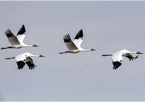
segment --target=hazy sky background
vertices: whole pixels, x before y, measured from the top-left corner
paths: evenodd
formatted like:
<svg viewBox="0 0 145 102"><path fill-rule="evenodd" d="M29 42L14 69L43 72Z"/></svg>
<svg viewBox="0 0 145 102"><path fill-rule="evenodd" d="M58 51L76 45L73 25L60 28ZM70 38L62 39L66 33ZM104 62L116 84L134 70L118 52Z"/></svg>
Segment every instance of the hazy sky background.
<svg viewBox="0 0 145 102"><path fill-rule="evenodd" d="M1 40L0 47L5 47L10 45L4 32L9 29L16 35L21 26L24 24L26 28L26 35L24 42L27 44L36 44L40 46L36 48L8 49L6 50L0 50L0 70L0 101L145 101L145 60L144 55L139 55L139 58L133 61L129 61L127 58L123 58L123 65L116 70L113 70L112 59L111 57L102 57L101 54L109 54L124 49L132 51L139 51L145 53L145 7L145 1L136 2L138 1L120 1L116 2L112 1L74 1L76 2L68 1L38 1L30 2L32 1L22 2L24 1L9 2L0 1L0 35ZM68 50L62 39L64 35L69 33L72 39L73 39L80 29L83 29L84 35L82 47L87 49L92 48L96 49L96 51L90 52L84 52L76 54L66 54L60 55L59 52ZM21 70L17 70L16 60L5 60L6 57L12 57L25 52L29 52L33 54L41 54L47 56L44 58L34 58L34 63L38 66L33 70L29 70L28 66L26 66Z"/></svg>

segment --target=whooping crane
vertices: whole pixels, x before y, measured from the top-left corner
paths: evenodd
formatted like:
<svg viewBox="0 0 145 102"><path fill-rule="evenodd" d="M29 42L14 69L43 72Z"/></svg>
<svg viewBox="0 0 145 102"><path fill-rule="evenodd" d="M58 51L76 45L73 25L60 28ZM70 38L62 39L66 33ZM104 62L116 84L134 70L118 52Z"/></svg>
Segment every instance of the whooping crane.
<svg viewBox="0 0 145 102"><path fill-rule="evenodd" d="M85 49L81 48L81 44L83 40L83 30L81 29L78 33L78 35L77 33L73 41L71 39L69 34L66 34L63 39L64 39L64 41L66 45L69 50L70 51L61 52L58 54L71 53L75 53L89 51L95 51L95 49Z"/></svg>
<svg viewBox="0 0 145 102"><path fill-rule="evenodd" d="M138 58L138 55L135 57L134 58L131 54L144 54L140 52L132 52L125 49L120 51L113 53L115 54L104 54L101 56L112 56L113 69L116 69L121 66L123 58L121 57L123 56L129 58L130 61L135 59Z"/></svg>
<svg viewBox="0 0 145 102"><path fill-rule="evenodd" d="M37 66L33 63L33 59L30 57L46 57L42 55L34 55L28 52L24 53L21 54L16 56L17 57L5 58L6 59L15 59L17 63L18 68L19 70L23 68L25 64L25 62L28 66L30 70L31 68L31 70L35 68Z"/></svg>
<svg viewBox="0 0 145 102"><path fill-rule="evenodd" d="M11 45L12 46L4 47L0 48L2 49L6 49L13 48L17 48L18 49L24 47L38 47L38 45L33 44L35 45L27 45L24 43L23 42L24 39L26 35L25 36L26 29L25 31L25 27L23 24L22 26L18 32L16 37L13 33L12 33L10 29L8 29L5 33Z"/></svg>

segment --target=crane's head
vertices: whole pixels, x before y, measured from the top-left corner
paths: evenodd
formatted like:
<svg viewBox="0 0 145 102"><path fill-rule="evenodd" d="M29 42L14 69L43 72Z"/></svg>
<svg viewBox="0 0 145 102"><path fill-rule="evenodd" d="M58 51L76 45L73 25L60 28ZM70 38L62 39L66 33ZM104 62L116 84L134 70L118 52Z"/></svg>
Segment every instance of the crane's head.
<svg viewBox="0 0 145 102"><path fill-rule="evenodd" d="M38 56L40 57L44 57L46 56L40 55Z"/></svg>
<svg viewBox="0 0 145 102"><path fill-rule="evenodd" d="M137 54L144 54L138 51L138 52L135 53Z"/></svg>
<svg viewBox="0 0 145 102"><path fill-rule="evenodd" d="M39 47L39 46L34 44L33 47Z"/></svg>
<svg viewBox="0 0 145 102"><path fill-rule="evenodd" d="M91 49L90 51L97 51L95 49Z"/></svg>

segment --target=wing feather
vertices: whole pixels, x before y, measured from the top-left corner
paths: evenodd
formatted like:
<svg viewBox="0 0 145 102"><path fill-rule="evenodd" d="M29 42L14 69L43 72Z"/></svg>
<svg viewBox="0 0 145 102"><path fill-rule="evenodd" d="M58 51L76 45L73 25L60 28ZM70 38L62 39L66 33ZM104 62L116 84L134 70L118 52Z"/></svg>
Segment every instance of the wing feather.
<svg viewBox="0 0 145 102"><path fill-rule="evenodd" d="M117 52L112 55L112 58L113 62L117 61L121 62L123 60L122 56L122 52L120 51Z"/></svg>
<svg viewBox="0 0 145 102"><path fill-rule="evenodd" d="M113 69L115 69L115 70L119 68L117 67L120 67L122 63L118 61L112 62L113 64Z"/></svg>
<svg viewBox="0 0 145 102"><path fill-rule="evenodd" d="M76 45L78 49L83 49L81 48L81 44L83 41L83 30L81 29L75 37L73 41L75 45Z"/></svg>
<svg viewBox="0 0 145 102"><path fill-rule="evenodd" d="M138 56L134 57L129 53L126 53L124 56L128 58L130 61L135 59L139 57Z"/></svg>
<svg viewBox="0 0 145 102"><path fill-rule="evenodd" d="M64 39L64 41L66 45L69 50L78 50L77 46L73 43L71 39L69 34L66 34L63 39Z"/></svg>
<svg viewBox="0 0 145 102"><path fill-rule="evenodd" d="M26 58L26 63L28 66L30 70L31 68L31 70L35 68L36 67L34 63L33 64L33 59L29 57Z"/></svg>
<svg viewBox="0 0 145 102"><path fill-rule="evenodd" d="M25 62L23 61L18 61L17 64L19 70L23 68L25 66Z"/></svg>
<svg viewBox="0 0 145 102"><path fill-rule="evenodd" d="M11 45L19 45L20 43L17 38L11 31L9 28L5 33Z"/></svg>
<svg viewBox="0 0 145 102"><path fill-rule="evenodd" d="M23 41L25 37L25 31L26 33L25 26L23 24L22 26L18 32L17 35L17 37L20 43L23 43Z"/></svg>
<svg viewBox="0 0 145 102"><path fill-rule="evenodd" d="M18 69L22 69L23 68L25 64L25 60L26 58L24 53L21 54L16 56L15 58L17 62L18 68Z"/></svg>
<svg viewBox="0 0 145 102"><path fill-rule="evenodd" d="M81 29L75 37L74 39L84 38L83 37L83 30Z"/></svg>

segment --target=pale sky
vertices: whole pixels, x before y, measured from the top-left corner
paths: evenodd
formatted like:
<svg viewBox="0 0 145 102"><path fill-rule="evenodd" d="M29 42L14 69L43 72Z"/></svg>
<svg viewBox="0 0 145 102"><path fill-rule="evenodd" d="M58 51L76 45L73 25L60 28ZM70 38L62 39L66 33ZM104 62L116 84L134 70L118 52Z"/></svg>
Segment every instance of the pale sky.
<svg viewBox="0 0 145 102"><path fill-rule="evenodd" d="M9 29L16 35L21 26L24 24L26 29L26 36L24 42L27 44L35 44L40 46L35 48L10 49L4 50L0 50L0 63L1 67L0 76L0 101L145 101L145 66L144 62L145 60L144 55L139 55L138 59L130 62L127 58L123 58L122 66L115 70L113 70L112 59L111 57L102 57L101 54L110 54L120 50L125 49L132 51L139 51L143 53L145 52L144 40L145 36L145 1L136 1L86 1L40 1L0 1L0 28L1 40L0 47L11 46L4 32ZM59 52L66 51L68 50L63 40L63 36L69 33L72 39L73 39L80 29L83 29L84 36L83 40L82 47L87 49L92 48L96 49L96 51L90 52L84 52L76 54L66 54L60 55ZM34 58L34 63L38 66L33 70L29 70L28 66L25 66L22 70L18 70L17 65L15 60L5 60L6 57L12 57L25 52L29 52L33 54L41 54L47 56L44 58Z"/></svg>

